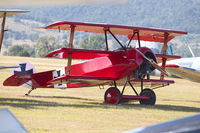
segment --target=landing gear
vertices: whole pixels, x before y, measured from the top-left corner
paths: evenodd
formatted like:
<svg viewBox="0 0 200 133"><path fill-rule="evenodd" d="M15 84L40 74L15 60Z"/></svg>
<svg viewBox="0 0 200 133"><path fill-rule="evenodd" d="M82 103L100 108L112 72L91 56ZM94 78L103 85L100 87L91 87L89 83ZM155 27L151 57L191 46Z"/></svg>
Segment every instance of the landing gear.
<svg viewBox="0 0 200 133"><path fill-rule="evenodd" d="M32 91L36 89L37 88L32 88L24 95L28 96Z"/></svg>
<svg viewBox="0 0 200 133"><path fill-rule="evenodd" d="M149 97L149 99L141 100L140 99L140 104L145 105L155 105L156 100L156 96L153 90L152 90L148 88L147 88L143 90L142 90L140 94L140 96L144 96Z"/></svg>
<svg viewBox="0 0 200 133"><path fill-rule="evenodd" d="M115 81L114 83L115 87L111 87L107 90L106 91L104 95L104 99L105 103L110 104L118 104L123 101L133 100L137 100L139 101L141 105L155 105L156 101L156 96L153 90L148 88L143 89L143 81L141 81L141 91L139 94L136 90L133 85L132 85L129 77L127 77L127 79L122 90L122 92L120 92L120 91L117 87L117 85ZM135 94L136 95L125 95L123 94L127 85L128 83L129 85L132 89Z"/></svg>
<svg viewBox="0 0 200 133"><path fill-rule="evenodd" d="M118 88L114 87L111 87L107 90L106 91L104 97L104 99L105 103L110 104L119 104L121 99L121 94Z"/></svg>

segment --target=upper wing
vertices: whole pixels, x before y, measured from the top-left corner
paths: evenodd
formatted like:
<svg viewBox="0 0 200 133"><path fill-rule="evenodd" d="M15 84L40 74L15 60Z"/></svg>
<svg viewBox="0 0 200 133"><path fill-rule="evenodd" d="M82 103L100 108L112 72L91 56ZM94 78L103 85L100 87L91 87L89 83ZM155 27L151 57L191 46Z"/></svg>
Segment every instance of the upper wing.
<svg viewBox="0 0 200 133"><path fill-rule="evenodd" d="M62 48L57 50L56 50L46 55L45 57L51 57L64 58L68 58L69 54L72 54L72 58L75 59L91 59L95 58L108 56L108 55L116 52L112 51L107 51L95 50L79 49L66 48Z"/></svg>
<svg viewBox="0 0 200 133"><path fill-rule="evenodd" d="M187 34L187 32L170 30L159 29L151 28L138 27L130 26L117 25L107 24L99 24L91 23L77 22L63 21L59 21L44 27L40 27L46 29L66 30L70 30L71 28L69 27L74 26L75 26L75 31L80 31L98 33L103 33L103 34L108 30L112 32L113 34L118 35L124 35L129 37L130 39L134 32L139 32L140 38L140 40L158 42L163 42L167 40L165 40L165 36L166 32L168 34L168 38L167 41L169 41L175 37L178 36L182 35ZM136 35L133 39L138 39ZM108 31L107 33L109 33Z"/></svg>
<svg viewBox="0 0 200 133"><path fill-rule="evenodd" d="M170 64L166 65L166 70L173 75L175 75L179 77L188 79L195 82L200 82L200 71L198 70L187 67L180 66L175 64Z"/></svg>
<svg viewBox="0 0 200 133"><path fill-rule="evenodd" d="M4 69L11 68L17 68L21 66L0 66L0 69Z"/></svg>
<svg viewBox="0 0 200 133"><path fill-rule="evenodd" d="M23 10L9 9L1 9L0 12L0 18L3 17L4 13L6 13L6 16L12 16L12 15L24 13L29 12L28 10Z"/></svg>

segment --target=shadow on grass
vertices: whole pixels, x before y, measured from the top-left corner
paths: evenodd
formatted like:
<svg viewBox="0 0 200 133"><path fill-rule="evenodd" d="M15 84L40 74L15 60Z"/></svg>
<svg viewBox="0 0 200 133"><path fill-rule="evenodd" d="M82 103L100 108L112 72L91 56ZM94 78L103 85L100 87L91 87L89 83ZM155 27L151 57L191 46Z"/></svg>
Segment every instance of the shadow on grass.
<svg viewBox="0 0 200 133"><path fill-rule="evenodd" d="M28 97L38 98L51 99L70 99L79 100L92 101L96 101L98 100L86 98L77 97L65 96L35 96L29 95Z"/></svg>
<svg viewBox="0 0 200 133"><path fill-rule="evenodd" d="M30 99L14 98L0 98L0 106L10 106L18 108L30 109L34 109L48 107L66 107L85 108L93 108L110 109L114 109L112 108L119 109L133 109L137 110L146 109L152 109L169 111L173 111L190 112L200 112L200 108L194 107L170 105L159 105L151 106L135 104L129 104L111 105L106 104L95 102L97 101L91 101L87 99L75 97L72 97L73 99L80 99L85 101L74 103L63 103L47 101L35 100ZM71 98L71 97L67 97L67 98Z"/></svg>
<svg viewBox="0 0 200 133"><path fill-rule="evenodd" d="M162 101L166 101L169 102L167 101L178 102L184 102L187 103L185 102L190 103L200 103L200 101L188 100L182 100L168 99L162 99Z"/></svg>
<svg viewBox="0 0 200 133"><path fill-rule="evenodd" d="M0 106L10 106L18 108L30 109L34 109L46 107L69 107L86 108L95 108L100 107L98 103L92 104L88 104L81 102L77 102L77 104L71 103L66 104L66 103L53 102L49 101L36 100L21 98L0 98ZM80 98L75 98L75 97L72 99L84 100L88 102L89 101L88 99ZM70 99L72 97L65 97Z"/></svg>
<svg viewBox="0 0 200 133"><path fill-rule="evenodd" d="M144 108L149 109L163 110L166 111L174 111L189 112L200 112L200 108L196 107L183 106L177 105L160 105L158 104L153 106L147 105L143 105L137 104L133 105L127 104L129 105L123 105L121 106L125 106L125 107L125 108L130 108L130 106L136 109L140 109L142 108L146 109ZM127 107L126 106L129 106Z"/></svg>

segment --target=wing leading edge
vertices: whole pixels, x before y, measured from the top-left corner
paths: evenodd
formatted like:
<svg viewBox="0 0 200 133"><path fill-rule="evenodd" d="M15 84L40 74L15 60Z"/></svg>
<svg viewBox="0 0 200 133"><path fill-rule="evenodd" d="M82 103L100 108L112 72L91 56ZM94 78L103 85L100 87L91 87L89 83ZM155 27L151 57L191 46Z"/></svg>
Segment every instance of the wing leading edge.
<svg viewBox="0 0 200 133"><path fill-rule="evenodd" d="M46 55L45 57L49 57L62 58L68 58L69 54L70 54L74 55L71 57L74 59L91 59L101 57L105 57L110 55L111 54L116 53L113 51L108 51L94 50L80 49L64 48L60 48L62 49L58 49Z"/></svg>

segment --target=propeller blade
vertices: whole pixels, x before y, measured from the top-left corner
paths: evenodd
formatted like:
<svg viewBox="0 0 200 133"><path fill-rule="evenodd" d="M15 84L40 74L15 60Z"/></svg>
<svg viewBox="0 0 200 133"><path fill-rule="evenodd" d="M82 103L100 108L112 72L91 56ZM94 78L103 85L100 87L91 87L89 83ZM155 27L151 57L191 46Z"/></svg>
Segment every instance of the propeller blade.
<svg viewBox="0 0 200 133"><path fill-rule="evenodd" d="M155 68L165 75L168 76L168 73L160 66L152 60L150 58L151 61L148 60L149 63Z"/></svg>
<svg viewBox="0 0 200 133"><path fill-rule="evenodd" d="M143 54L142 52L137 49L135 49L139 54L143 56L143 58L145 58L148 62L148 63L158 70L162 73L166 75L167 77L168 75L168 74L162 67L157 64L154 60L150 59Z"/></svg>

